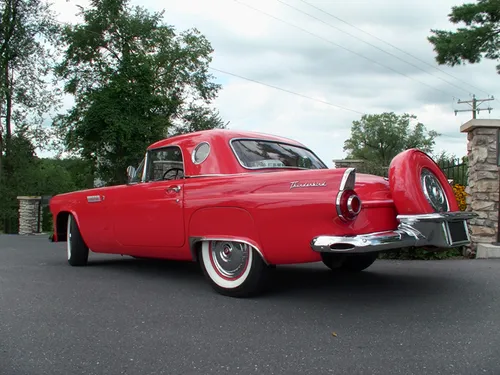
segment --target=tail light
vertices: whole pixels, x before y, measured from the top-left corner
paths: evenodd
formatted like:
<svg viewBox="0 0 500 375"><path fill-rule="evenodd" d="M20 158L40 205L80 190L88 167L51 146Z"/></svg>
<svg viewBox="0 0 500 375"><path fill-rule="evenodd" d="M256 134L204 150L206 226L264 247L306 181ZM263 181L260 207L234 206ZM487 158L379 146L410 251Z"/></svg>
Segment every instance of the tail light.
<svg viewBox="0 0 500 375"><path fill-rule="evenodd" d="M337 212L340 218L346 220L351 220L355 219L360 212L362 204L360 199L354 190L343 190L338 193L336 203L337 208Z"/></svg>
<svg viewBox="0 0 500 375"><path fill-rule="evenodd" d="M345 221L349 221L355 219L360 212L362 205L361 201L359 197L354 190L355 184L355 168L348 168L344 173L339 189L339 192L336 199L336 205L337 213L340 218Z"/></svg>

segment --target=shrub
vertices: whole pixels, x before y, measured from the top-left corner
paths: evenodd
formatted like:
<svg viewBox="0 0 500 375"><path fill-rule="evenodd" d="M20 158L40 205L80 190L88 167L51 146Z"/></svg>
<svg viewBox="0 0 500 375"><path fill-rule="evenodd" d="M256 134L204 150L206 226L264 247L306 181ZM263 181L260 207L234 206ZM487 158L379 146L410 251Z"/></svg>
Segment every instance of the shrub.
<svg viewBox="0 0 500 375"><path fill-rule="evenodd" d="M467 195L465 191L465 186L460 184L454 184L453 186L453 190L460 210L465 211L467 207L466 201L466 197Z"/></svg>

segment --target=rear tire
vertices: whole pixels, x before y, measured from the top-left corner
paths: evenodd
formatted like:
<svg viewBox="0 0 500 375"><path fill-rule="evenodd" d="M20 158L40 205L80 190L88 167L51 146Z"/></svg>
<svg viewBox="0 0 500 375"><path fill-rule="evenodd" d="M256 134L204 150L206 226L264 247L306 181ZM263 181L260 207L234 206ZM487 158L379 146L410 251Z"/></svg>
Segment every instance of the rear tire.
<svg viewBox="0 0 500 375"><path fill-rule="evenodd" d="M378 257L378 253L371 253L350 255L344 254L335 254L321 253L322 261L326 266L332 270L337 271L342 271L351 273L355 273L360 272L366 269L372 265Z"/></svg>
<svg viewBox="0 0 500 375"><path fill-rule="evenodd" d="M78 225L72 214L70 214L68 218L67 229L67 251L68 263L72 266L86 266L88 261L89 249L85 243L83 239L79 230Z"/></svg>
<svg viewBox="0 0 500 375"><path fill-rule="evenodd" d="M201 247L199 259L202 270L205 276L214 290L223 295L238 298L252 296L261 293L267 284L270 269L265 263L258 252L250 245L236 241L203 241Z"/></svg>

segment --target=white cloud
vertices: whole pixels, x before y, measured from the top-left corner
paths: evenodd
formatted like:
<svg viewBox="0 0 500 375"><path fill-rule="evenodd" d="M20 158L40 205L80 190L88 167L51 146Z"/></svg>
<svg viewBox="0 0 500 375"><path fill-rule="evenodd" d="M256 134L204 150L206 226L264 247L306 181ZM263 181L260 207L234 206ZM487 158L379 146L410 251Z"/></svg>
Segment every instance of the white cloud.
<svg viewBox="0 0 500 375"><path fill-rule="evenodd" d="M379 113L388 111L413 113L429 128L444 134L436 143L436 151L445 151L461 156L466 153L466 135L459 133L460 125L472 116L468 113L454 114L453 109L467 109L466 105L453 104L453 98L469 99L469 91L482 98L486 94L450 77L351 27L297 0L283 1L408 61L431 74L426 73L362 42L286 6L275 0L240 0L287 21L402 73L398 74L345 50L248 8L233 0L165 0L159 3L152 0L134 0L131 4L144 6L151 10L159 11L165 8L165 21L180 30L196 27L210 40L215 50L213 67L290 90L364 113ZM219 73L213 73L225 84L215 104L231 128L266 132L293 138L311 147L328 165L332 165L331 160L344 157L343 146L353 120L357 120L361 115L316 102L287 93ZM363 29L435 66L433 48L427 41L431 28L455 28L447 21L451 8L460 2L449 0L439 1L385 0L332 2L324 0L306 0L312 4ZM480 64L440 69L493 94L498 79L493 62L485 61ZM78 10L74 2L55 0L55 10L61 14L60 21L74 22ZM495 117L486 111L480 113L479 118ZM437 77L451 82L462 89L449 85ZM79 1L79 5L86 5L88 1Z"/></svg>

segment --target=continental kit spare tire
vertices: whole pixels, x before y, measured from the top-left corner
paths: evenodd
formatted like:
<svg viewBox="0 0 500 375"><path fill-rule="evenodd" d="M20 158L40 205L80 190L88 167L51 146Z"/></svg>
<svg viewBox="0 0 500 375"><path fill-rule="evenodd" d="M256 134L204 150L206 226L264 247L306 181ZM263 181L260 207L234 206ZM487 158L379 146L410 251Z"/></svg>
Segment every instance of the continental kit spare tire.
<svg viewBox="0 0 500 375"><path fill-rule="evenodd" d="M397 155L392 161L389 168L389 180L392 197L398 213L402 215L422 214L440 212L448 212L459 211L459 207L452 188L443 172L430 156L423 152L417 149L409 149Z"/></svg>

